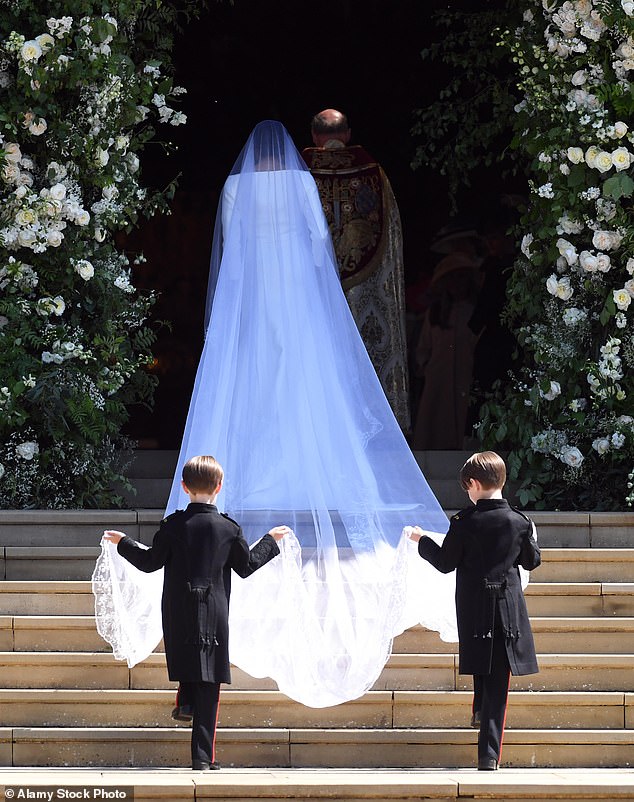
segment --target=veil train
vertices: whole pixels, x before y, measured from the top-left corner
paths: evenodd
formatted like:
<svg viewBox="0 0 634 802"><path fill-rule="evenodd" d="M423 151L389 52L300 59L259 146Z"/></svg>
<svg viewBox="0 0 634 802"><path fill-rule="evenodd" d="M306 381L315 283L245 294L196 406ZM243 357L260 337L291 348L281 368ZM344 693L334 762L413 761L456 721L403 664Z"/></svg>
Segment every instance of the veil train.
<svg viewBox="0 0 634 802"><path fill-rule="evenodd" d="M430 489L390 409L341 289L335 258L316 185L283 125L267 120L255 127L225 183L216 219L207 304L207 330L167 513L187 504L179 483L183 462L197 454L213 454L224 468L226 480L217 506L239 522L250 544L275 525L288 524L296 534L281 541L282 554L245 581L234 577L230 618L230 655L233 663L255 677L272 676L283 693L309 706L324 707L359 697L375 683L390 655L393 637L418 622L439 632L444 640L456 640L453 574L442 576L418 556L415 544L400 534L405 526L418 524L440 542L448 526L447 518ZM148 601L146 619L159 614L151 591L143 591ZM120 568L134 584L135 568ZM123 562L114 551L108 562ZM102 623L117 612L101 614Z"/></svg>

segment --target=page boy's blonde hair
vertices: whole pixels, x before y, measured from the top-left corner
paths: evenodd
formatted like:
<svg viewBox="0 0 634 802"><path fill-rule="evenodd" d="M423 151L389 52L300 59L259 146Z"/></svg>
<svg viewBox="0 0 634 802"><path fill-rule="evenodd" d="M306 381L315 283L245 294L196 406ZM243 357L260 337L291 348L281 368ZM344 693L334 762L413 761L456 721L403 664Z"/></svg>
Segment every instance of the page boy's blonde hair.
<svg viewBox="0 0 634 802"><path fill-rule="evenodd" d="M506 466L504 461L496 452L490 451L474 453L461 468L459 477L462 488L466 491L470 484L471 480L479 481L484 489L488 490L497 489L502 489L506 481Z"/></svg>
<svg viewBox="0 0 634 802"><path fill-rule="evenodd" d="M196 456L189 459L183 467L182 474L182 478L183 482L189 490L195 493L213 493L222 481L224 476L224 471L220 465L213 456Z"/></svg>

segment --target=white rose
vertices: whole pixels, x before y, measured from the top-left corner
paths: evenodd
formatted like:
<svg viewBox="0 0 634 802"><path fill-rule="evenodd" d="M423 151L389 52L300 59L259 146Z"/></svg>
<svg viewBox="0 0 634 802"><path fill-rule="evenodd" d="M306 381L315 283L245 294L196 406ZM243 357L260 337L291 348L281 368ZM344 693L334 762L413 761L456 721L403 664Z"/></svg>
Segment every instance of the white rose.
<svg viewBox="0 0 634 802"><path fill-rule="evenodd" d="M63 240L63 236L61 232L57 230L51 230L47 232L47 243L52 247L59 247Z"/></svg>
<svg viewBox="0 0 634 802"><path fill-rule="evenodd" d="M634 279L629 279L631 280L626 281L624 287L624 288L630 295L630 296L634 298Z"/></svg>
<svg viewBox="0 0 634 802"><path fill-rule="evenodd" d="M631 163L631 155L627 149L623 147L620 147L612 151L611 156L612 163L618 172L627 169L628 169Z"/></svg>
<svg viewBox="0 0 634 802"><path fill-rule="evenodd" d="M90 215L87 211L82 209L78 211L75 217L75 223L80 226L86 226L90 221Z"/></svg>
<svg viewBox="0 0 634 802"><path fill-rule="evenodd" d="M87 281L94 276L94 268L92 264L87 260L82 259L77 261L74 265L75 271L79 274L81 278Z"/></svg>
<svg viewBox="0 0 634 802"><path fill-rule="evenodd" d="M118 135L115 140L115 148L118 150L126 150L130 143L130 138L126 135Z"/></svg>
<svg viewBox="0 0 634 802"><path fill-rule="evenodd" d="M106 166L109 161L109 152L98 147L97 151L96 156L97 163L101 166Z"/></svg>
<svg viewBox="0 0 634 802"><path fill-rule="evenodd" d="M556 297L558 288L559 280L557 274L551 274L546 282L547 291L552 295Z"/></svg>
<svg viewBox="0 0 634 802"><path fill-rule="evenodd" d="M64 199L66 195L66 189L65 185L61 183L57 183L50 188L49 193L49 197L56 201L60 201Z"/></svg>
<svg viewBox="0 0 634 802"><path fill-rule="evenodd" d="M21 58L26 62L31 61L37 61L43 53L42 48L38 42L34 40L30 40L25 42L20 51Z"/></svg>
<svg viewBox="0 0 634 802"><path fill-rule="evenodd" d="M594 233L592 242L595 247L600 250L611 250L619 247L621 240L621 236L616 232L599 230Z"/></svg>
<svg viewBox="0 0 634 802"><path fill-rule="evenodd" d="M128 153L125 158L126 159L126 163L130 172L132 173L136 172L139 168L139 163L140 165L139 159L137 155L133 153Z"/></svg>
<svg viewBox="0 0 634 802"><path fill-rule="evenodd" d="M95 228L94 234L94 238L97 242L101 242L100 243L104 241L106 237L106 233L103 229L99 228Z"/></svg>
<svg viewBox="0 0 634 802"><path fill-rule="evenodd" d="M595 272L597 269L597 259L595 255L588 251L582 251L579 257L579 261L580 265L585 271L590 272Z"/></svg>
<svg viewBox="0 0 634 802"><path fill-rule="evenodd" d="M561 394L561 387L559 383L551 380L549 390L545 393L540 390L540 395L547 400L553 400Z"/></svg>
<svg viewBox="0 0 634 802"><path fill-rule="evenodd" d="M568 265L571 266L577 263L578 259L578 255L573 244L561 237L556 244L560 254L564 257Z"/></svg>
<svg viewBox="0 0 634 802"><path fill-rule="evenodd" d="M39 44L43 51L50 49L55 43L53 38L49 34L44 33L44 34L39 35L34 39Z"/></svg>
<svg viewBox="0 0 634 802"><path fill-rule="evenodd" d="M591 166L598 170L599 172L604 173L610 170L613 165L612 158L611 154L605 151L599 151L596 155L593 162Z"/></svg>
<svg viewBox="0 0 634 802"><path fill-rule="evenodd" d="M108 185L102 189L102 195L106 200L110 201L117 198L119 194L119 191L117 187L113 185Z"/></svg>
<svg viewBox="0 0 634 802"><path fill-rule="evenodd" d="M35 232L30 229L24 229L18 232L18 240L19 244L23 247L31 248L35 243L37 238Z"/></svg>
<svg viewBox="0 0 634 802"><path fill-rule="evenodd" d="M596 450L599 455L602 455L608 452L610 448L610 441L604 437L595 439L592 443L592 447Z"/></svg>
<svg viewBox="0 0 634 802"><path fill-rule="evenodd" d="M596 259L597 257L597 270L604 273L608 272L611 268L611 261L609 255L602 253L598 253Z"/></svg>
<svg viewBox="0 0 634 802"><path fill-rule="evenodd" d="M532 243L534 238L532 234L529 233L524 235L521 242L521 251L529 260L531 257L530 246Z"/></svg>
<svg viewBox="0 0 634 802"><path fill-rule="evenodd" d="M15 143L6 143L3 145L3 149L5 152L5 159L9 162L16 164L22 159L22 154L19 145Z"/></svg>
<svg viewBox="0 0 634 802"><path fill-rule="evenodd" d="M629 274L634 275L634 257L630 257L627 262L626 265L626 269Z"/></svg>
<svg viewBox="0 0 634 802"><path fill-rule="evenodd" d="M28 461L33 459L33 457L39 453L39 448L37 443L32 441L27 441L16 446L16 454L22 458Z"/></svg>
<svg viewBox="0 0 634 802"><path fill-rule="evenodd" d="M35 211L31 209L22 209L17 212L15 218L15 222L19 225L23 226L27 226L37 221L37 215Z"/></svg>
<svg viewBox="0 0 634 802"><path fill-rule="evenodd" d="M27 187L23 185L19 185L16 189L14 193L16 197L17 198L21 200L26 195L27 191Z"/></svg>
<svg viewBox="0 0 634 802"><path fill-rule="evenodd" d="M47 129L47 123L45 119L39 118L38 120L31 123L28 127L30 133L35 136L39 136L43 134Z"/></svg>
<svg viewBox="0 0 634 802"><path fill-rule="evenodd" d="M571 467L579 467L582 463L584 459L583 455L577 447L567 446L561 451L560 460Z"/></svg>
<svg viewBox="0 0 634 802"><path fill-rule="evenodd" d="M66 307L65 302L62 297L58 295L58 296L50 300L53 306L52 312L57 316L61 316L65 310Z"/></svg>
<svg viewBox="0 0 634 802"><path fill-rule="evenodd" d="M584 84L587 79L587 75L585 70L579 70L574 73L571 79L572 84L576 86L580 86Z"/></svg>
<svg viewBox="0 0 634 802"><path fill-rule="evenodd" d="M628 127L626 123L621 121L617 121L614 125L614 133L617 138L622 138L628 132Z"/></svg>
<svg viewBox="0 0 634 802"><path fill-rule="evenodd" d="M621 4L622 8L626 15L630 16L634 15L634 0L621 0Z"/></svg>
<svg viewBox="0 0 634 802"><path fill-rule="evenodd" d="M619 310L626 311L630 305L632 301L632 297L626 288L622 288L613 291L613 296L614 302Z"/></svg>
<svg viewBox="0 0 634 802"><path fill-rule="evenodd" d="M570 278L567 276L565 276L559 280L556 293L556 296L562 300L566 301L570 299L573 294L573 290L570 284Z"/></svg>

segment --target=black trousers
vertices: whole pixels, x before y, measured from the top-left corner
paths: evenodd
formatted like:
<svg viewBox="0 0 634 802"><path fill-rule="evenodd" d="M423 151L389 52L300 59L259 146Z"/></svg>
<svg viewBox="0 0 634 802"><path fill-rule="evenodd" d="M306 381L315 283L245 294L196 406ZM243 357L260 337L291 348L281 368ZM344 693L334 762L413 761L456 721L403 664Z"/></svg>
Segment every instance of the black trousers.
<svg viewBox="0 0 634 802"><path fill-rule="evenodd" d="M212 764L215 760L215 739L219 705L220 684L205 682L181 682L179 686L177 705L191 705L193 712L191 747L191 755L192 761L200 761Z"/></svg>
<svg viewBox="0 0 634 802"><path fill-rule="evenodd" d="M499 762L501 757L510 679L510 668L504 640L504 634L497 621L494 635L491 668L490 673L485 675L474 675L474 711L479 709L481 718L478 742L478 759L485 758L494 758Z"/></svg>

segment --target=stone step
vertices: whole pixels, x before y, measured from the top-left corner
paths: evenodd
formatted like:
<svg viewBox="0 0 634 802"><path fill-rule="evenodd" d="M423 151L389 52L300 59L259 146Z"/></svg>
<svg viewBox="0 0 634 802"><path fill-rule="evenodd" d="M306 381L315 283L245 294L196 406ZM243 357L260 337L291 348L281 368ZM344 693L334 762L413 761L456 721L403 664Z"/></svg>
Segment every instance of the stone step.
<svg viewBox="0 0 634 802"><path fill-rule="evenodd" d="M329 708L308 708L290 699L278 691L246 691L222 687L219 726L234 728L295 727L308 728L448 728L469 729L472 695L471 691L370 691L359 699ZM0 689L0 701L4 727L176 727L170 716L175 697L173 690L134 690ZM508 729L634 729L634 693L612 692L561 692L511 691L506 724Z"/></svg>
<svg viewBox="0 0 634 802"><path fill-rule="evenodd" d="M432 768L473 767L476 754L477 732L469 729L324 729L267 727L259 729L220 728L217 735L217 758L225 766L307 767L406 768ZM55 766L93 766L140 767L167 766L188 767L190 759L190 731L185 728L40 728L2 727L0 731L0 762L18 767ZM631 767L634 755L634 730L528 730L516 729L505 733L502 763L510 767Z"/></svg>
<svg viewBox="0 0 634 802"><path fill-rule="evenodd" d="M611 653L623 654L634 653L634 617L593 617L580 618L574 617L532 617L531 624L537 651L541 654L580 653L606 654ZM457 653L457 643L443 642L437 633L426 629L421 626L415 626L394 639L392 653Z"/></svg>
<svg viewBox="0 0 634 802"><path fill-rule="evenodd" d="M32 547L57 548L63 546L97 548L103 529L112 528L124 531L132 537L149 544L164 514L164 506L146 509L139 506L126 510L0 510L0 547ZM630 549L634 543L634 512L565 512L538 511L530 513L538 529L538 541L543 548ZM449 516L453 510L465 505L464 499L458 504L444 506ZM4 551L0 555L4 559Z"/></svg>
<svg viewBox="0 0 634 802"><path fill-rule="evenodd" d="M134 689L159 690L177 686L168 680L164 655L155 653L133 668L105 653L55 652L1 652L0 657L0 677L5 688L80 689ZM548 654L538 656L539 674L512 678L510 687L515 690L584 691L618 691L630 687L634 660L634 654ZM458 657L454 654L392 654L374 685L372 690L429 690L446 691L471 689L471 677L458 674ZM277 690L273 680L253 678L239 669L234 669L232 688L246 690Z"/></svg>
<svg viewBox="0 0 634 802"><path fill-rule="evenodd" d="M526 589L527 605L531 616L582 617L605 616L630 616L634 608L634 582L613 582L548 583L531 582ZM0 616L14 615L94 615L94 601L90 582L81 580L61 581L6 580L0 582Z"/></svg>
<svg viewBox="0 0 634 802"><path fill-rule="evenodd" d="M1 615L0 620L0 651L37 651L110 652L110 646L97 633L93 615ZM534 617L531 622L538 652L543 654L556 653L610 653L621 654L634 653L634 618L613 616L600 618L554 617ZM436 633L417 625L394 639L393 653L457 653L457 644L442 641ZM164 647L160 644L155 651L162 652Z"/></svg>
<svg viewBox="0 0 634 802"><path fill-rule="evenodd" d="M564 800L568 802L615 802L619 800L634 800L634 775L629 769L542 769L530 766L527 770L507 768L496 773L478 772L474 769L378 769L291 768L241 769L224 767L222 771L209 774L183 769L101 768L92 770L61 768L0 769L0 784L16 793L27 788L44 793L46 789L68 789L69 793L79 793L82 788L102 788L114 798L117 789L133 789L135 802L147 802L161 799L169 802L211 800L246 802L325 799L346 802L420 801L454 802L493 799L515 802Z"/></svg>
<svg viewBox="0 0 634 802"><path fill-rule="evenodd" d="M0 547L0 580L16 581L87 580L91 578L101 548L97 546L31 546L27 547L13 546ZM542 548L542 564L531 575L531 582L634 582L634 548L623 549L577 548Z"/></svg>

